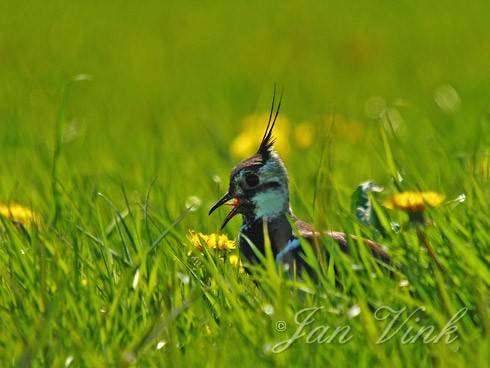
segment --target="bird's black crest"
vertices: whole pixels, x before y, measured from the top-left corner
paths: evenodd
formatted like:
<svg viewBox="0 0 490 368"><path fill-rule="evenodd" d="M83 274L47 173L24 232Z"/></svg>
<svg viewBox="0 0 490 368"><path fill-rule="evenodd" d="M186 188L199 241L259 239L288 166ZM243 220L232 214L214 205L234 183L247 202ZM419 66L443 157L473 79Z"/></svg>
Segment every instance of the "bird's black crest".
<svg viewBox="0 0 490 368"><path fill-rule="evenodd" d="M276 86L274 86L274 91L273 96L269 118L267 126L263 137L257 153L261 155L265 161L268 157L270 153L275 140L272 135L272 132L274 127L280 110L282 99L282 92L276 109L275 110L276 90Z"/></svg>

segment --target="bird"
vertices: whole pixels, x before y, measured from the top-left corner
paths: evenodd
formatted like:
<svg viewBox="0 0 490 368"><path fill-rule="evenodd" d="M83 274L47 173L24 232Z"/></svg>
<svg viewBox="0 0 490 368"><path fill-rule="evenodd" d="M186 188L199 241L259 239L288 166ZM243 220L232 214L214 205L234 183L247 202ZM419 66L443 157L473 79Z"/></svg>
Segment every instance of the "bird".
<svg viewBox="0 0 490 368"><path fill-rule="evenodd" d="M290 203L288 172L284 163L274 148L273 130L281 107L282 99L282 93L276 108L276 93L275 88L271 107L268 122L257 152L250 157L238 163L231 171L228 190L209 210L209 215L224 204L228 204L232 207L230 212L225 217L221 226L221 231L235 215L242 215L242 224L238 236L238 248L241 257L251 264L255 264L259 261L258 252L264 255L268 236L273 256L277 265L283 265L285 269L292 269L301 270L309 267L305 262L304 251L302 244L305 240L312 245L317 245L322 238L329 237L339 246L341 251L345 253L350 253L349 244L349 235L343 232L330 230L318 231L310 224L301 220L293 214ZM370 250L373 255L384 263L388 264L392 261L384 246L368 239L361 240ZM350 235L352 240L357 240L356 236Z"/></svg>

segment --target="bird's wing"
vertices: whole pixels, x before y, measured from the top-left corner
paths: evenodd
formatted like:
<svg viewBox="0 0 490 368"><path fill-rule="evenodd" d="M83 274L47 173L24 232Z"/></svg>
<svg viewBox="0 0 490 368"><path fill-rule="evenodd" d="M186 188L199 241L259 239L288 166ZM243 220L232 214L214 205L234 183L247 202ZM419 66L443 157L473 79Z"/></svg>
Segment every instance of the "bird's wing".
<svg viewBox="0 0 490 368"><path fill-rule="evenodd" d="M295 219L295 223L297 230L299 236L306 239L311 243L324 236L329 236L338 244L343 252L349 253L348 235L343 232L331 231L332 230L324 231L318 231L314 229L312 225L298 219ZM391 263L391 258L387 253L384 246L369 239L362 239L363 243L369 247L374 256L386 263ZM350 235L351 240L357 240L358 236Z"/></svg>

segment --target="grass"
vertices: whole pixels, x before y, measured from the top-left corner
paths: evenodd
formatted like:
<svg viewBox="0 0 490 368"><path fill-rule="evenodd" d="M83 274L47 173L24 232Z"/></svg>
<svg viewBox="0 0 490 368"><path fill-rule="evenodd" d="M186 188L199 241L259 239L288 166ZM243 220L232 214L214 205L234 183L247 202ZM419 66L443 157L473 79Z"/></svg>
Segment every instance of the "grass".
<svg viewBox="0 0 490 368"><path fill-rule="evenodd" d="M21 4L8 1L0 3L0 80L0 203L20 203L42 216L41 224L21 227L2 216L0 224L0 366L30 366L246 366L488 366L490 318L490 221L488 79L488 2L467 3L393 2L266 3L220 4L150 2L143 4L60 2ZM391 271L379 266L358 246L351 259L343 256L327 241L340 281L336 281L333 263L313 264L317 279L290 280L276 270L270 257L250 275L240 272L213 252L197 253L187 238L188 230L216 233L225 212L207 217L207 209L225 190L229 172L237 159L230 151L231 142L245 128L241 122L248 116L267 112L275 81L285 88L282 116L289 119L289 131L284 134L290 153L284 157L290 174L292 205L297 215L318 225L375 239L388 246L397 266ZM423 232L444 268L439 270L421 245L416 229L406 226L409 218L402 212L380 210L389 194L410 190L432 190L446 194L447 204L427 211ZM401 231L380 233L373 227L359 224L351 209L350 197L359 183L372 179L385 189L376 195L377 210L387 229L389 220L402 224ZM468 310L457 323L458 339L451 343L403 343L402 333L433 325L438 332L462 307ZM398 335L383 344L376 343L389 322L376 320L378 307L407 308L400 317L409 320ZM304 336L283 352L275 354L275 345L294 335L296 312L320 306ZM322 326L349 326L352 339L347 342L313 343ZM314 139L303 148L294 133L302 123L315 130ZM233 220L224 231L232 238L236 236L240 220ZM203 205L191 212L185 205L195 195ZM426 308L411 319L409 315L419 307ZM464 193L465 201L452 201Z"/></svg>

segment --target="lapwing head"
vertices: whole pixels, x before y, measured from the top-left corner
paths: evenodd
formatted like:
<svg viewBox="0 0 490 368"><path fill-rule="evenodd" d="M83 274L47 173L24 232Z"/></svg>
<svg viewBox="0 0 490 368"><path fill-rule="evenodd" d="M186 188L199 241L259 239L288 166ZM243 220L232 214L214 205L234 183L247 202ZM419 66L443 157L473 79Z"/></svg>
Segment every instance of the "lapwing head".
<svg viewBox="0 0 490 368"><path fill-rule="evenodd" d="M280 109L282 97L280 98L276 109L275 106L275 92L274 94L268 124L257 152L252 156L238 163L231 172L229 186L227 193L213 205L208 214L210 214L225 203L233 207L223 221L222 228L237 214L241 214L246 222L251 222L263 218L272 218L277 217L289 211L289 196L287 171L282 161L273 147L274 141L272 134Z"/></svg>

